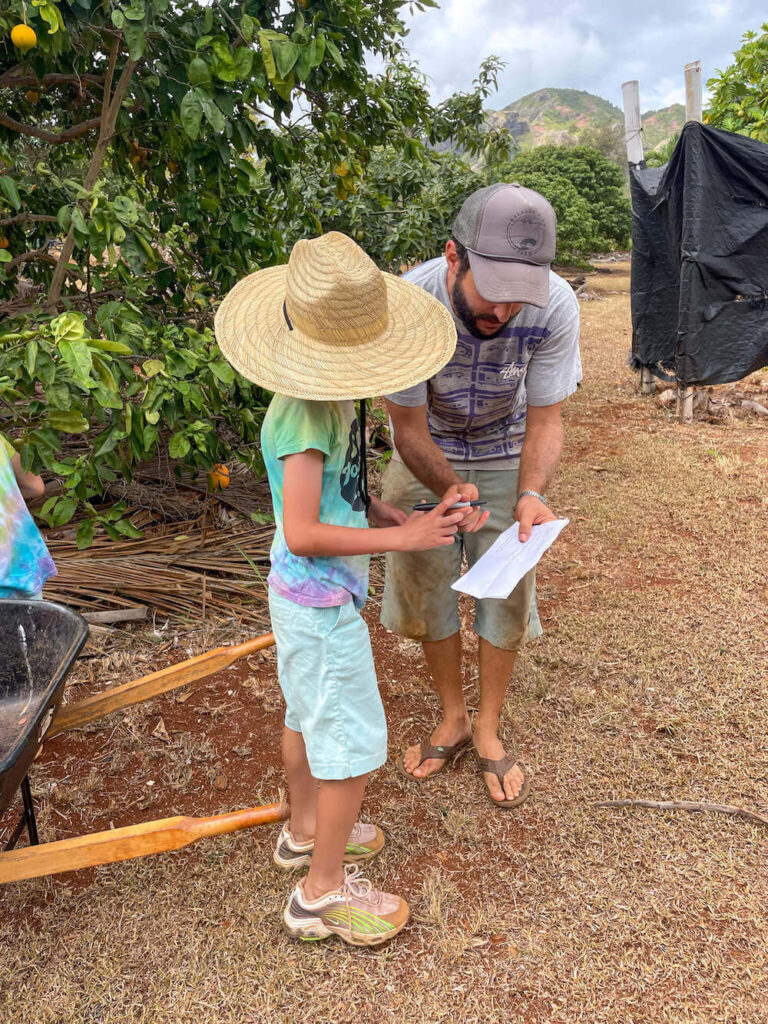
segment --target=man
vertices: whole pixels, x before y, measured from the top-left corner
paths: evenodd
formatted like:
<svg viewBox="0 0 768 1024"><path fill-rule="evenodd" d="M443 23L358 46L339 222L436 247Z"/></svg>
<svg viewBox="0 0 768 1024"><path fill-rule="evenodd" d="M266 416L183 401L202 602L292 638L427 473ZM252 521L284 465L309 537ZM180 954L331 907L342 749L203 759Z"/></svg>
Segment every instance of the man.
<svg viewBox="0 0 768 1024"><path fill-rule="evenodd" d="M459 485L464 498L489 503L464 521L459 544L429 552L388 554L381 623L400 635L420 640L444 714L428 739L406 750L399 767L417 781L439 771L473 745L490 799L501 808L520 805L528 796L528 784L520 767L512 763L498 734L500 713L518 650L527 638L542 635L535 606L535 572L528 573L507 600L476 599L474 629L479 636L479 708L472 728L462 692L462 651L457 593L449 586L460 574L462 550L471 566L516 519L521 541L528 540L532 526L555 518L544 497L562 449L561 404L581 382L578 302L570 286L549 268L555 253L556 217L549 203L539 194L515 184L496 184L470 195L457 216L443 256L421 265L404 275L442 301L455 317L459 344L450 362L426 383L386 397L396 450L384 478L383 499L406 510L420 501L443 496Z"/></svg>

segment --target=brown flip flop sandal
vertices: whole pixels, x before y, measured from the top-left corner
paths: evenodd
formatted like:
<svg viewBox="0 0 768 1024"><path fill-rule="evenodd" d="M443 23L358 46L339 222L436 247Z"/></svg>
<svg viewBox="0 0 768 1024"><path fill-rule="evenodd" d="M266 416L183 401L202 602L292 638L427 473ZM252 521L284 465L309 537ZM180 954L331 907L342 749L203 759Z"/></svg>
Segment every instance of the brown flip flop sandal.
<svg viewBox="0 0 768 1024"><path fill-rule="evenodd" d="M466 739L451 746L435 746L426 741L420 741L421 756L418 767L429 759L443 760L443 765L424 778L420 778L407 771L404 764L404 754L398 758L397 767L401 775L413 782L422 783L443 771L449 761L453 764L472 746L472 737Z"/></svg>
<svg viewBox="0 0 768 1024"><path fill-rule="evenodd" d="M475 758L482 772L487 772L495 774L503 790L503 778L514 765L507 756L497 760L481 757L473 746ZM528 798L530 794L530 782L525 776L519 794L514 799L499 801L493 798L483 778L483 784L488 798L494 806L507 809L515 808L523 804Z"/></svg>

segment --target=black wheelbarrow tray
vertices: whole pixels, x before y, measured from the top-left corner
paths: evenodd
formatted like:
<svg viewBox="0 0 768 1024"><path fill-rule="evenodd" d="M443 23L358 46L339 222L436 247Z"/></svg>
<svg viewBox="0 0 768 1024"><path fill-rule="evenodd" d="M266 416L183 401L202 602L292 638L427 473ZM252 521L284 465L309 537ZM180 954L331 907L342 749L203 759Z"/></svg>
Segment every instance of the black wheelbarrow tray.
<svg viewBox="0 0 768 1024"><path fill-rule="evenodd" d="M272 633L232 647L219 648L129 683L109 689L78 704L60 707L66 676L89 634L86 620L69 608L45 601L0 601L0 815L9 807L20 787L24 813L0 857L0 883L79 869L183 847L195 839L287 819L288 811L286 804L272 804L204 818L178 816L39 845L28 771L45 739L86 724L112 712L201 679L275 643ZM18 850L13 849L26 823L31 846Z"/></svg>

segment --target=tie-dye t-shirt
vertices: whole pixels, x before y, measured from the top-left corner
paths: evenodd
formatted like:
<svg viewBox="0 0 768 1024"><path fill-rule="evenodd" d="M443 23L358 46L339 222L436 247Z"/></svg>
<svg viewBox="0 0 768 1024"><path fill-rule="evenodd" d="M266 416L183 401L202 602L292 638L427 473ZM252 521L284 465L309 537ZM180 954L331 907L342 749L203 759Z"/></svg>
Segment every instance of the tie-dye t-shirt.
<svg viewBox="0 0 768 1024"><path fill-rule="evenodd" d="M321 522L344 527L367 528L367 520L359 487L360 429L353 402L308 401L275 395L267 411L261 433L262 451L271 489L276 526L271 552L271 570L267 582L278 594L301 605L312 607L331 607L353 601L359 610L365 605L368 587L369 556L304 557L293 555L286 545L283 529L283 474L285 457L312 449L319 450L324 456L320 513Z"/></svg>
<svg viewBox="0 0 768 1024"><path fill-rule="evenodd" d="M32 597L40 592L45 581L57 571L42 537L29 512L16 480L11 460L15 451L8 441L0 434L0 599Z"/></svg>

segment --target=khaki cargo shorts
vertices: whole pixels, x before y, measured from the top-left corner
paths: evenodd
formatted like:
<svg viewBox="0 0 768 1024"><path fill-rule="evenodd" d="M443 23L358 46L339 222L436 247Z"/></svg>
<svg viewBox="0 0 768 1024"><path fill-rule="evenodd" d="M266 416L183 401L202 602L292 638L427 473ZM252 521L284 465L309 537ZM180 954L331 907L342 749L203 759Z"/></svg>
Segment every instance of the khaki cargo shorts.
<svg viewBox="0 0 768 1024"><path fill-rule="evenodd" d="M487 501L491 516L478 533L458 534L453 545L422 552L389 552L386 556L386 577L380 622L389 630L414 640L432 642L446 639L461 629L458 607L459 594L450 586L462 573L462 555L470 567L484 554L502 532L513 524L513 509L517 494L518 474L516 470L470 470L464 473L465 481L478 487L480 499ZM506 600L475 599L474 631L493 646L506 650L517 650L525 641L542 635L535 599L535 569L526 575ZM434 501L435 495L421 484L403 463L392 461L384 474L382 499L410 513L412 505L423 500Z"/></svg>

